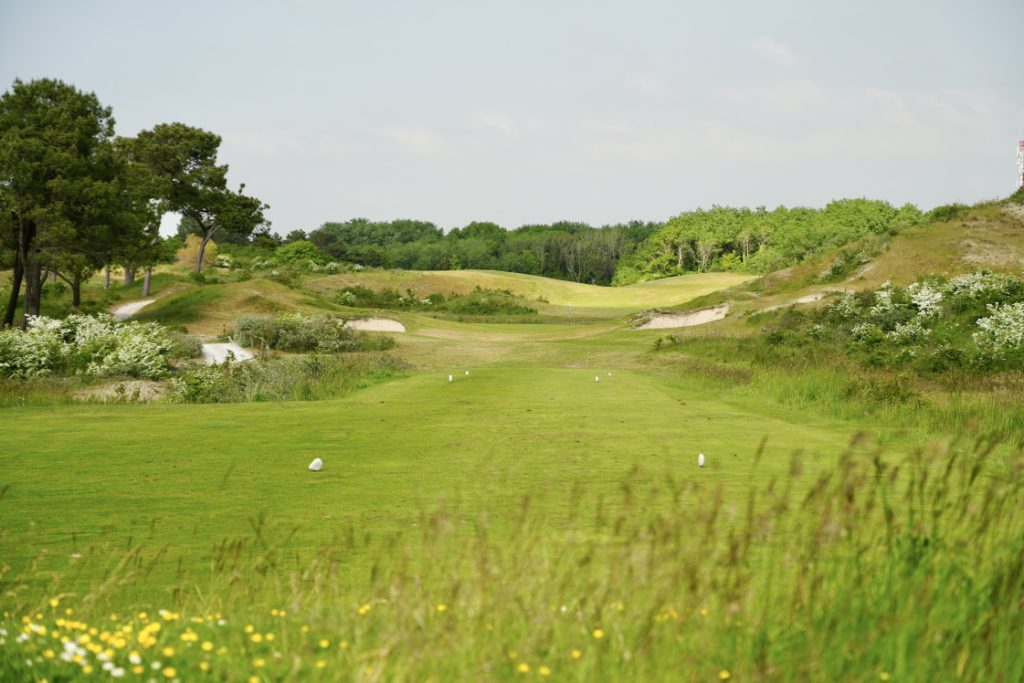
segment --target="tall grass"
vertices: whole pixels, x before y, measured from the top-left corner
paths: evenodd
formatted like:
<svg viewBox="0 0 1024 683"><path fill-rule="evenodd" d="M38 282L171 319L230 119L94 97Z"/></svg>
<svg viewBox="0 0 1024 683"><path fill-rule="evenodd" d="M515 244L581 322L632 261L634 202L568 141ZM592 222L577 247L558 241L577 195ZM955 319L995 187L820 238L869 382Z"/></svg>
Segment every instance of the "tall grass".
<svg viewBox="0 0 1024 683"><path fill-rule="evenodd" d="M86 665L98 672L106 657L118 667L142 666L145 673L192 681L207 673L219 680L515 680L545 676L554 680L1015 681L1024 679L1024 496L1024 454L1017 450L1005 475L987 475L993 444L972 434L898 459L886 456L865 437L858 437L825 473L810 479L795 454L787 476L766 479L758 474L759 452L753 454L746 496L729 498L710 467L687 481L636 469L622 475L620 494L609 500L577 486L556 517L535 512L538 492L523 495L517 514L503 525L462 513L457 499L424 511L414 529L378 538L355 526L340 526L318 551L299 556L288 544L294 530L277 528L263 516L253 516L249 536L224 539L210 549L208 568L201 576L181 570L171 585L152 585L147 576L173 559L144 545L90 548L64 572L1 577L5 638L0 645L0 676L10 680L83 678ZM357 554L376 558L368 571L354 570L347 560ZM67 648L84 653L68 662L50 656ZM100 640L102 657L87 647Z"/></svg>

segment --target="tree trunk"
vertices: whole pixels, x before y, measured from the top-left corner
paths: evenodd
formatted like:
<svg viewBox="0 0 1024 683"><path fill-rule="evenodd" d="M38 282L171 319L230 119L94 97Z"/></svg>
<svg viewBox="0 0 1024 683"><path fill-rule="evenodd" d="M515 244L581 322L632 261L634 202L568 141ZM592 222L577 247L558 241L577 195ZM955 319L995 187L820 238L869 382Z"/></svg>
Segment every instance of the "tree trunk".
<svg viewBox="0 0 1024 683"><path fill-rule="evenodd" d="M14 270L12 276L12 287L6 307L2 325L0 325L0 329L13 327L14 317L21 288L24 272L23 264L19 255L16 251L15 255Z"/></svg>
<svg viewBox="0 0 1024 683"><path fill-rule="evenodd" d="M108 263L105 268L105 282L104 289L109 289L111 280L111 267Z"/></svg>
<svg viewBox="0 0 1024 683"><path fill-rule="evenodd" d="M25 314L26 321L22 321L24 327L28 316L39 316L41 307L42 271L42 266L38 253L33 253L30 258L26 270L26 283Z"/></svg>
<svg viewBox="0 0 1024 683"><path fill-rule="evenodd" d="M201 272L205 250L208 243L212 237L212 233L207 233L203 235L198 251L197 260L194 271L197 273Z"/></svg>
<svg viewBox="0 0 1024 683"><path fill-rule="evenodd" d="M130 285L134 283L136 275L136 269L133 267L124 266L124 285Z"/></svg>
<svg viewBox="0 0 1024 683"><path fill-rule="evenodd" d="M144 274L144 280L142 296L147 297L150 295L151 287L152 270L153 270L152 266L146 266Z"/></svg>
<svg viewBox="0 0 1024 683"><path fill-rule="evenodd" d="M75 272L71 281L72 299L72 305L73 309L77 310L80 308L81 300L81 272Z"/></svg>

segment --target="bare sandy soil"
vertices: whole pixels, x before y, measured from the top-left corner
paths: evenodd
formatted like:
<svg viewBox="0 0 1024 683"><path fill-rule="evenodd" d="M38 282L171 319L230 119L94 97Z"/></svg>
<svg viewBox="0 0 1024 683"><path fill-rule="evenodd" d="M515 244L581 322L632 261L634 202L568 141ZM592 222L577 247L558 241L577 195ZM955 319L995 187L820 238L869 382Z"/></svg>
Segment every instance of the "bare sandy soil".
<svg viewBox="0 0 1024 683"><path fill-rule="evenodd" d="M666 329L687 327L705 324L723 319L727 314L730 308L728 304L718 306L693 312L656 314L652 316L642 325L635 329Z"/></svg>
<svg viewBox="0 0 1024 683"><path fill-rule="evenodd" d="M114 309L112 313L113 318L117 320L126 320L131 318L139 311L146 306L154 302L156 299L149 299L123 304Z"/></svg>
<svg viewBox="0 0 1024 683"><path fill-rule="evenodd" d="M358 330L384 332L406 332L405 326L400 322L395 320L382 318L362 318L360 319L353 319L345 321L345 326Z"/></svg>

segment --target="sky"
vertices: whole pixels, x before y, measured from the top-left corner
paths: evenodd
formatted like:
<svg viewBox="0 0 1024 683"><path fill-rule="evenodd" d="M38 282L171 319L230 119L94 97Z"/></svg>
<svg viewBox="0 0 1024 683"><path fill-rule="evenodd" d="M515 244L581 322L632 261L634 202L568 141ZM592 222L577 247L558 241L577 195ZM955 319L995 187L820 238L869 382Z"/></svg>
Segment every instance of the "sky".
<svg viewBox="0 0 1024 683"><path fill-rule="evenodd" d="M690 1L378 0L122 1L0 0L0 92L17 79L58 78L94 93L114 111L119 135L133 135L158 123L179 121L223 136L219 159L230 166L229 181L268 203L272 230L281 234L355 217L427 219L446 229L488 219L507 227L574 219L598 225L635 220L661 220L702 206L823 205L834 199L861 196L927 207L1008 196L1016 187L1016 141L1024 129L1024 3L1019 0Z"/></svg>

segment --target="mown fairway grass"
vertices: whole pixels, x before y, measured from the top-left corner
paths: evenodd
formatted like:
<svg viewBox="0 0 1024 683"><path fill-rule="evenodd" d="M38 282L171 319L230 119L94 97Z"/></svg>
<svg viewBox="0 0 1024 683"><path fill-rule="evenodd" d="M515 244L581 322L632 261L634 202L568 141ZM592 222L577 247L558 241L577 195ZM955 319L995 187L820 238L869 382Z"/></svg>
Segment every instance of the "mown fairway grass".
<svg viewBox="0 0 1024 683"><path fill-rule="evenodd" d="M1024 584L1019 453L1003 446L999 468L989 467L987 441L955 438L960 425L916 430L845 401L842 391L809 382L789 406L769 384L759 401L753 383L733 391L711 377L679 371L701 361L648 353L657 334L625 330L620 319L588 324L487 325L400 314L409 327L396 352L420 368L411 375L333 401L210 405L29 406L0 412L0 625L0 678L64 680L106 677L103 656L138 680L617 680L1021 680ZM327 463L319 474L305 468L317 455ZM700 451L708 455L708 467L695 466Z"/></svg>

